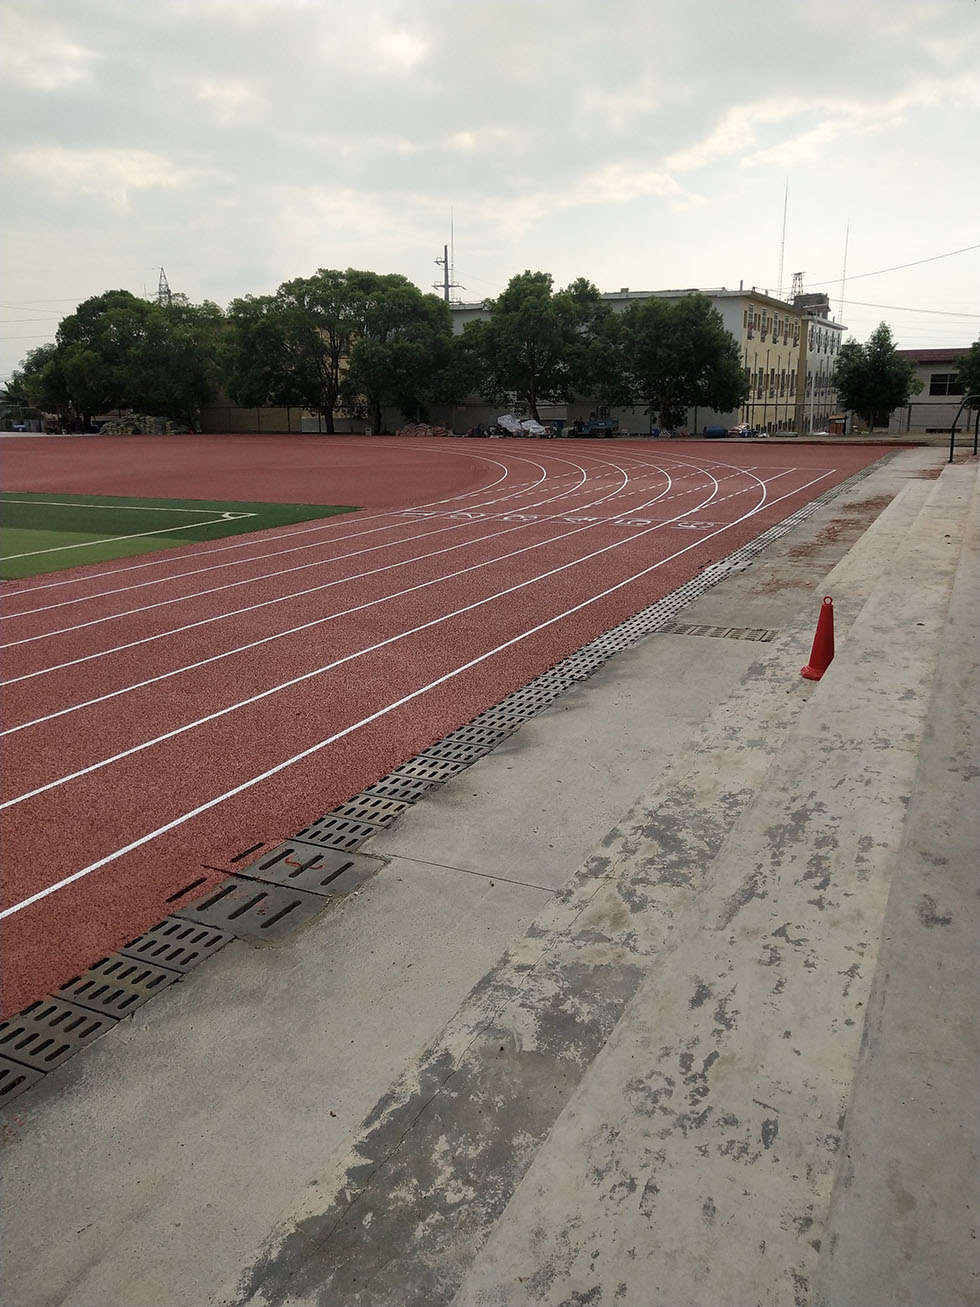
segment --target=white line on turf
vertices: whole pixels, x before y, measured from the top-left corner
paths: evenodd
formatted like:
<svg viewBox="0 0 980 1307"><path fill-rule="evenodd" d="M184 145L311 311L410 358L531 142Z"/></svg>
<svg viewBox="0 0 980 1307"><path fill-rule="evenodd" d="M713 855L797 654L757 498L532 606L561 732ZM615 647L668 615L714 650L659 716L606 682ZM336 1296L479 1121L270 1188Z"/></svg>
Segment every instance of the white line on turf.
<svg viewBox="0 0 980 1307"><path fill-rule="evenodd" d="M241 514L233 518L227 513L218 518L206 519L205 521L172 526L151 531L127 534L115 537L101 538L43 549L0 556L0 562L21 558L31 557L74 549L86 548L107 543L171 533L203 526L254 516L253 514Z"/></svg>

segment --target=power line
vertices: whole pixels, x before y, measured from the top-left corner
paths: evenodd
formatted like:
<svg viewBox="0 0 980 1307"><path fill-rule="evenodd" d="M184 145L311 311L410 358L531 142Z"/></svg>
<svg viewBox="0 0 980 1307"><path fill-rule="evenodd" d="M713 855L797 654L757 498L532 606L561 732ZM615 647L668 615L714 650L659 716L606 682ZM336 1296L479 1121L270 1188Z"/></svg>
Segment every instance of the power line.
<svg viewBox="0 0 980 1307"><path fill-rule="evenodd" d="M960 317L975 319L980 319L980 314L963 313L956 311L933 310L908 306L898 306L850 300L843 300L844 304L851 305L858 305L862 307L872 307L904 312L909 312L936 315L949 318Z"/></svg>
<svg viewBox="0 0 980 1307"><path fill-rule="evenodd" d="M855 280L884 274L936 261L980 249L980 244L975 244L967 247L922 259L917 260L887 268L861 274L855 274L847 277L848 282ZM807 285L812 286L824 283L832 283L841 281L840 276L829 276L821 278L813 278Z"/></svg>

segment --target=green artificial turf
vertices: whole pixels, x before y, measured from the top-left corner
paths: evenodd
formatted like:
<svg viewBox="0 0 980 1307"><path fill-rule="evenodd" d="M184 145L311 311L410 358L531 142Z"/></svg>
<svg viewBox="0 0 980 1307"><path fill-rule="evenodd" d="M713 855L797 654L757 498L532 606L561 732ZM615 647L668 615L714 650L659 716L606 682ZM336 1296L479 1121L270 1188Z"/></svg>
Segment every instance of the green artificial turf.
<svg viewBox="0 0 980 1307"><path fill-rule="evenodd" d="M162 550L197 541L213 540L292 523L310 521L356 510L349 506L338 506L199 500L177 500L10 491L0 494L0 578L17 579L91 563Z"/></svg>

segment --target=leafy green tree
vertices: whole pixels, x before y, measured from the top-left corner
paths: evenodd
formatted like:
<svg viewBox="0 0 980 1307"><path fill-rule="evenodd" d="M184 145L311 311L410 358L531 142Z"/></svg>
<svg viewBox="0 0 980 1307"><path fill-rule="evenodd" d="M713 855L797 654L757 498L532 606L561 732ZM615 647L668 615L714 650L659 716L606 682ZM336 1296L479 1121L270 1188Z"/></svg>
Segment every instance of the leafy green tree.
<svg viewBox="0 0 980 1307"><path fill-rule="evenodd" d="M654 298L630 305L622 316L622 358L626 381L635 402L643 403L662 426L669 428L684 420L687 410L697 406L728 412L738 408L748 394L748 383L735 340L725 327L721 316L705 295L693 294L674 299Z"/></svg>
<svg viewBox="0 0 980 1307"><path fill-rule="evenodd" d="M351 350L345 386L348 410L357 411L366 406L375 432L382 428L382 404L394 404L406 418L417 419L426 415L429 404L447 398L448 371L454 355L449 310L444 301L433 295L423 295L416 286L399 274L382 275L367 273L357 275L357 288L362 316Z"/></svg>
<svg viewBox="0 0 980 1307"><path fill-rule="evenodd" d="M957 372L958 383L962 386L964 396L973 395L980 395L980 340L972 345L964 358L960 360ZM975 403L974 407L979 407Z"/></svg>
<svg viewBox="0 0 980 1307"><path fill-rule="evenodd" d="M28 351L21 367L12 374L6 386L6 396L9 404L23 410L31 409L49 413L57 413L62 424L67 425L78 419L61 365L57 343L52 342Z"/></svg>
<svg viewBox="0 0 980 1307"><path fill-rule="evenodd" d="M131 408L151 415L176 417L194 423L199 406L213 395L219 367L220 341L224 323L222 311L215 304L190 305L183 296L175 306L162 306L139 298L124 290L111 290L85 301L59 324L56 344L30 353L22 371L24 382L40 407L55 408L64 420L69 415L86 423L92 415L115 408Z"/></svg>
<svg viewBox="0 0 980 1307"><path fill-rule="evenodd" d="M922 383L916 379L914 365L899 356L889 328L883 321L864 344L850 339L841 346L834 372L834 382L840 399L845 408L853 410L863 419L870 431L877 425L887 425L891 412L907 404L910 398L922 389Z"/></svg>
<svg viewBox="0 0 980 1307"><path fill-rule="evenodd" d="M320 269L312 276L283 283L274 296L248 297L234 301L229 308L232 331L228 390L233 400L248 405L268 403L301 405L324 417L327 432L333 432L352 343L363 316L362 293L356 272Z"/></svg>
<svg viewBox="0 0 980 1307"><path fill-rule="evenodd" d="M526 271L513 277L500 296L483 304L491 316L468 324L462 336L473 357L482 393L491 403L515 396L533 418L540 421L539 404L547 400L570 400L574 395L606 391L611 374L609 363L614 336L609 309L593 285L582 278L556 293L550 273Z"/></svg>

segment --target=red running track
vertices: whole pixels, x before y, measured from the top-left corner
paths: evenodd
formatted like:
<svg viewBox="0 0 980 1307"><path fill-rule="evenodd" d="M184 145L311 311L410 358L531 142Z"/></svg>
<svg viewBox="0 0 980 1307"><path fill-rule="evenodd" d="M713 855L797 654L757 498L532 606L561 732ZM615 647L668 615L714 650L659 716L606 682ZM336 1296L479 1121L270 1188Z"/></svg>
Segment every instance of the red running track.
<svg viewBox="0 0 980 1307"><path fill-rule="evenodd" d="M5 871L0 913L4 967L3 1011L16 1011L221 880L243 850L280 841L581 646L882 454L881 447L583 441L579 442L228 438L145 442L139 458L109 474L89 442L27 441L8 483L20 489L171 496L186 492L189 447L195 451L194 493L203 497L368 503L360 513L2 585L5 773L0 796Z"/></svg>

